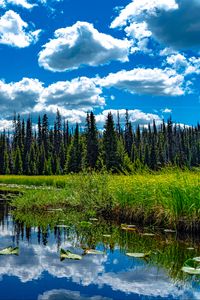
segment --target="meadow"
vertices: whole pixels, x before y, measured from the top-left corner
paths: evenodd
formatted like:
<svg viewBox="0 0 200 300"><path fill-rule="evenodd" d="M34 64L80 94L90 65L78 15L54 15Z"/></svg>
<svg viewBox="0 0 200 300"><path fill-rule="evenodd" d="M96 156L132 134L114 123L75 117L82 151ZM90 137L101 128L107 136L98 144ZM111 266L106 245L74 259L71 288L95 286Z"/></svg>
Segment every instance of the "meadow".
<svg viewBox="0 0 200 300"><path fill-rule="evenodd" d="M126 176L122 175L98 174L95 173L87 174L59 176L18 176L8 175L0 176L0 190L17 191L20 193L12 200L13 207L20 212L38 212L44 216L47 210L62 210L66 208L72 208L82 212L91 217L96 216L103 216L105 219L114 220L119 223L136 223L142 226L147 225L173 229L180 231L197 232L200 227L200 176L198 171L165 170L159 173L150 173L138 174Z"/></svg>

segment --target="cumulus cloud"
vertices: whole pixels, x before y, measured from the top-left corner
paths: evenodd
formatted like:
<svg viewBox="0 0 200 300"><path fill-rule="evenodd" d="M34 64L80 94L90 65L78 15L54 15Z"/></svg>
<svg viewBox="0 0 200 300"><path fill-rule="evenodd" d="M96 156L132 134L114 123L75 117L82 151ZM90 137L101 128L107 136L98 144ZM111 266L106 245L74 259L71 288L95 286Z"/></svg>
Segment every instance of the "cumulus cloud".
<svg viewBox="0 0 200 300"><path fill-rule="evenodd" d="M1 119L0 122L0 132L2 132L4 130L8 130L12 128L12 121L4 119Z"/></svg>
<svg viewBox="0 0 200 300"><path fill-rule="evenodd" d="M36 79L24 78L21 81L13 83L14 82L8 83L8 84L2 81L0 81L0 98L1 112L1 116L7 117L11 117L14 111L19 112L31 112L31 111L36 104L39 98L39 96L43 89L42 84L39 80Z"/></svg>
<svg viewBox="0 0 200 300"><path fill-rule="evenodd" d="M193 57L187 57L183 55L185 54L176 53L178 54L173 54L168 56L166 59L166 65L169 65L179 72L185 75L186 76L192 74L200 74L200 57L196 57L192 56Z"/></svg>
<svg viewBox="0 0 200 300"><path fill-rule="evenodd" d="M149 124L152 125L154 120L157 126L158 125L162 123L162 120L159 115L150 113L146 113L140 110L136 109L132 110L129 110L129 120L135 128L137 125L146 126ZM126 110L124 109L115 110L117 109L111 109L109 110L105 110L100 114L96 115L96 120L99 127L103 127L104 124L107 116L109 112L111 112L113 116L114 121L117 122L118 115L120 118L120 122L121 124L125 124L125 118Z"/></svg>
<svg viewBox="0 0 200 300"><path fill-rule="evenodd" d="M164 109L162 109L161 112L164 113L168 113L166 114L172 113L172 109L166 108Z"/></svg>
<svg viewBox="0 0 200 300"><path fill-rule="evenodd" d="M60 2L64 0L35 0L36 3L32 3L32 0L30 4L30 2L26 0L0 0L0 6L4 7L4 8L8 6L8 5L19 6L26 9L30 9L29 10L41 4L47 6L47 4L55 2Z"/></svg>
<svg viewBox="0 0 200 300"><path fill-rule="evenodd" d="M178 6L175 0L131 0L133 1L129 4L123 9L121 11L118 17L114 19L111 25L111 29L112 28L120 27L125 25L129 22L133 20L135 16L142 16L140 15L144 13L146 14L155 16L157 13L157 11L162 11L160 10L168 11L175 10L179 7Z"/></svg>
<svg viewBox="0 0 200 300"><path fill-rule="evenodd" d="M132 2L122 9L118 17L114 19L111 25L111 28L122 27L127 27L134 23L146 22L148 30L152 33L151 37L155 40L159 42L161 46L165 45L169 48L180 49L191 49L191 48L199 50L200 44L199 36L200 24L200 2L196 0L157 0L132 0Z"/></svg>
<svg viewBox="0 0 200 300"><path fill-rule="evenodd" d="M105 78L99 80L100 85L107 87L113 87L127 91L134 94L145 94L161 96L177 96L184 95L184 90L183 86L184 80L184 76L177 74L174 70L170 69L157 69L159 68L151 69L137 68L130 71L123 70L119 72L115 73L111 73Z"/></svg>
<svg viewBox="0 0 200 300"><path fill-rule="evenodd" d="M46 105L56 105L68 108L69 109L73 109L79 106L79 109L88 110L96 107L105 106L105 99L101 96L102 92L101 88L96 86L95 81L96 80L85 77L81 77L68 81L60 81L53 84L47 87L43 92L40 98L40 102Z"/></svg>
<svg viewBox="0 0 200 300"><path fill-rule="evenodd" d="M85 77L81 77L68 81L59 81L44 88L43 83L37 79L25 78L18 82L5 83L4 81L0 81L0 100L2 121L0 123L0 129L9 127L5 118L12 118L14 111L24 114L31 113L35 116L40 113L47 113L53 118L58 108L62 115L72 123L76 122L80 123L84 122L87 110L92 110L96 107L104 107L105 103L105 99L103 96L101 87L96 85L95 79Z"/></svg>
<svg viewBox="0 0 200 300"><path fill-rule="evenodd" d="M81 294L81 293L77 291L73 291L61 289L56 290L55 288L54 290L48 291L43 294L38 296L38 300L54 300L58 299L67 300L111 300L111 298L109 298L101 296L94 296L90 297L82 295Z"/></svg>
<svg viewBox="0 0 200 300"><path fill-rule="evenodd" d="M85 22L78 22L70 27L62 28L55 31L54 37L56 37L43 46L44 49L39 54L39 65L48 70L62 72L68 70L73 70L85 65L96 66L108 63L113 60L124 62L128 61L128 56L130 44L127 40L120 40L112 37L112 36L98 32L93 26L92 24Z"/></svg>
<svg viewBox="0 0 200 300"><path fill-rule="evenodd" d="M126 27L125 30L126 33L129 38L130 36L133 40L133 45L131 49L132 54L133 53L137 51L149 52L148 46L149 40L152 34L148 29L147 23L144 20L143 22L137 23L138 22L133 22L131 25Z"/></svg>
<svg viewBox="0 0 200 300"><path fill-rule="evenodd" d="M28 46L33 43L37 42L41 30L31 31L28 30L28 24L24 21L22 19L19 14L18 14L12 10L8 10L4 15L0 17L0 43L3 44L9 45L15 47L23 48Z"/></svg>
<svg viewBox="0 0 200 300"><path fill-rule="evenodd" d="M35 6L37 5L35 4L30 3L25 0L5 0L6 3L9 4L20 6L27 9L31 9Z"/></svg>

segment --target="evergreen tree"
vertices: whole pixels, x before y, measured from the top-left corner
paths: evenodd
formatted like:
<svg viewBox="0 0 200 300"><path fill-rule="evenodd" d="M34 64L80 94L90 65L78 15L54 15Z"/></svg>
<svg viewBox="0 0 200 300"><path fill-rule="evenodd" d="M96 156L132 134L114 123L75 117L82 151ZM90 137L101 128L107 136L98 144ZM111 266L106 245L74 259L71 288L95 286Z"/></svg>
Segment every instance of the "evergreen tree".
<svg viewBox="0 0 200 300"><path fill-rule="evenodd" d="M115 172L118 170L119 166L118 155L117 150L118 152L117 145L117 136L115 131L115 127L112 114L110 113L108 113L108 114L104 128L105 129L103 135L103 146L104 156L104 160L107 170L110 170Z"/></svg>
<svg viewBox="0 0 200 300"><path fill-rule="evenodd" d="M87 165L88 165L90 169L95 169L99 153L98 138L98 133L96 125L95 117L92 111L90 114L87 114L86 123L85 133L86 137L86 157Z"/></svg>
<svg viewBox="0 0 200 300"><path fill-rule="evenodd" d="M77 173L81 171L82 161L81 152L82 148L80 142L79 133L79 129L78 122L76 125L75 132L72 143L69 149L68 155L67 156L67 160L65 168L65 172L69 173L70 172Z"/></svg>
<svg viewBox="0 0 200 300"><path fill-rule="evenodd" d="M21 175L23 173L22 162L21 153L19 147L18 145L15 153L15 160L14 167L14 171L16 175Z"/></svg>

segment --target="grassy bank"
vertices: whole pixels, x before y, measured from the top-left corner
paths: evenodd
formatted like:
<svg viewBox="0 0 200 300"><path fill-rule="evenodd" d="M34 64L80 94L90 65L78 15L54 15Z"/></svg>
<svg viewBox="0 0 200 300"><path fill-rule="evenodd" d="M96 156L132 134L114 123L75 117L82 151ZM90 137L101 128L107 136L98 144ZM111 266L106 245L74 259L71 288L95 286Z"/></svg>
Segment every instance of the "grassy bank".
<svg viewBox="0 0 200 300"><path fill-rule="evenodd" d="M191 172L187 171L183 172L178 171L155 174L141 174L130 176L110 175L106 174L102 175L94 174L89 175L47 176L32 177L22 176L0 176L0 183L9 186L9 184L16 185L22 185L23 194L19 196L13 201L13 205L19 210L24 211L38 211L45 213L46 210L57 208L73 207L79 210L84 211L93 215L101 215L106 218L128 223L135 222L143 225L147 224L165 227L174 228L178 230L197 231L200 229L200 177L198 172ZM26 189L27 186L37 186L36 190L35 188Z"/></svg>

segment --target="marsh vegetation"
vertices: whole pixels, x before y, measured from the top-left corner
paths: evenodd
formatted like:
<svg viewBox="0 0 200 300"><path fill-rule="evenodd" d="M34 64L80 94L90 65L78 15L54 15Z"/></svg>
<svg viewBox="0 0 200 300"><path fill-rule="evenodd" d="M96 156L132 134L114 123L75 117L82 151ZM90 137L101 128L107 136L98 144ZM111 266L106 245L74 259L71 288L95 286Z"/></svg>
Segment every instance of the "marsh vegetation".
<svg viewBox="0 0 200 300"><path fill-rule="evenodd" d="M1 176L0 181L2 185L1 188L9 188L13 190L18 190L19 194L13 199L12 204L16 210L26 212L33 211L45 214L47 210L71 208L95 216L100 216L110 220L115 220L119 223L137 223L141 225L150 225L185 231L198 232L200 224L199 209L200 211L200 178L198 172L193 172L185 171L175 170L152 174L147 173L128 176L119 175L99 174L94 173L88 174L57 176Z"/></svg>

